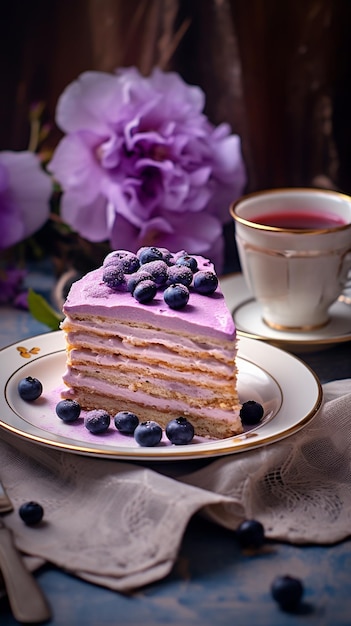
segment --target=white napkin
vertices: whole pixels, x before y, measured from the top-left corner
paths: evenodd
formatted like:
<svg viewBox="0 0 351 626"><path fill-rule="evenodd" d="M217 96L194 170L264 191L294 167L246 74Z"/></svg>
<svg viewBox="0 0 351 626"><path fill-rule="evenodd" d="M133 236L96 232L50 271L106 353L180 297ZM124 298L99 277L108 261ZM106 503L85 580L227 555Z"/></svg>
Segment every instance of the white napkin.
<svg viewBox="0 0 351 626"><path fill-rule="evenodd" d="M53 450L16 438L8 432L2 432L0 442L0 475L15 506L15 511L6 516L6 524L13 529L17 545L24 553L37 558L28 560L29 567L37 567L39 563L47 561L84 579L120 591L128 591L162 578L169 573L176 559L185 529L191 516L200 511L218 524L234 529L246 518L254 518L263 522L267 537L297 543L331 543L344 539L351 533L351 379L327 383L324 387L324 405L312 422L301 431L279 442L254 450L220 458L186 476L169 477L142 465L91 458ZM29 500L36 500L43 505L45 513L43 523L33 527L26 526L18 516L18 506Z"/></svg>

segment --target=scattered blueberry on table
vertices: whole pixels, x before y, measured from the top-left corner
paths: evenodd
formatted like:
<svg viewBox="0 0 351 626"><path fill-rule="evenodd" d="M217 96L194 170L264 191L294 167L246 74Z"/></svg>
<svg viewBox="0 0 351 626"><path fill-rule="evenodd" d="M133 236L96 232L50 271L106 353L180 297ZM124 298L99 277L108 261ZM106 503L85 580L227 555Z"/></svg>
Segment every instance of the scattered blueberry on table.
<svg viewBox="0 0 351 626"><path fill-rule="evenodd" d="M19 514L24 523L29 526L37 524L42 520L44 514L44 510L42 506L38 503L33 501L29 501L21 505L19 509Z"/></svg>
<svg viewBox="0 0 351 626"><path fill-rule="evenodd" d="M257 520L251 519L249 520L244 520L239 526L236 530L236 536L239 543L242 548L246 548L257 549L261 547L264 543L265 539L265 534L263 524Z"/></svg>
<svg viewBox="0 0 351 626"><path fill-rule="evenodd" d="M18 391L21 398L26 401L33 401L37 399L41 396L43 389L42 383L36 378L29 376L20 380L18 384Z"/></svg>
<svg viewBox="0 0 351 626"><path fill-rule="evenodd" d="M298 579L288 575L283 576L279 576L275 578L271 586L271 592L274 599L279 605L281 609L288 612L292 612L296 611L300 604L304 591L303 583Z"/></svg>

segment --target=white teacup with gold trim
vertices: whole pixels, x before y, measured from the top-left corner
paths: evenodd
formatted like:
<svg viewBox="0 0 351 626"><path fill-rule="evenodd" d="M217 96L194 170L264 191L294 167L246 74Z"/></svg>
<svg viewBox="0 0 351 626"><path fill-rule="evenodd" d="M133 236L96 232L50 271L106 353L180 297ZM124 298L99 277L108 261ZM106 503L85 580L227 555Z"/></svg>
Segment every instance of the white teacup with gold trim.
<svg viewBox="0 0 351 626"><path fill-rule="evenodd" d="M263 319L269 326L284 330L297 330L319 328L329 321L328 310L344 290L351 264L351 197L337 192L322 189L286 188L256 192L242 197L231 205L230 212L235 222L235 236L243 274L250 289L262 308Z"/></svg>

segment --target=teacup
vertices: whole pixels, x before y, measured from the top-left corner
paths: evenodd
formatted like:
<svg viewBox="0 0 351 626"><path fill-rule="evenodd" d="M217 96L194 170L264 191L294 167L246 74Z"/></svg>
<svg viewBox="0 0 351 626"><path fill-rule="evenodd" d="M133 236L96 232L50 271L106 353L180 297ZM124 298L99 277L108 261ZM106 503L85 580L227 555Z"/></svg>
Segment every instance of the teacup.
<svg viewBox="0 0 351 626"><path fill-rule="evenodd" d="M329 320L329 308L338 298L344 289L351 266L351 197L337 192L322 189L287 188L255 192L242 197L230 206L230 212L235 222L235 236L243 275L253 295L261 306L264 322L274 328L284 330L307 330L324 326Z"/></svg>

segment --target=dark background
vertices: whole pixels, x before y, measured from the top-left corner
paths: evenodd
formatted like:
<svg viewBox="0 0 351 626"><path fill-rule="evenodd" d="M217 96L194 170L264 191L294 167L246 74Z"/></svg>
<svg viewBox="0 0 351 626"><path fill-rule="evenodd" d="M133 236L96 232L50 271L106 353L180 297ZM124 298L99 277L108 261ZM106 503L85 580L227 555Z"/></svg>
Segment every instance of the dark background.
<svg viewBox="0 0 351 626"><path fill-rule="evenodd" d="M188 83L200 85L206 93L206 114L215 125L225 120L241 138L243 153L248 172L247 191L280 186L321 186L351 193L351 82L350 49L351 1L346 0L2 0L0 10L0 59L2 80L0 102L0 149L22 150L27 148L29 139L28 117L31 105L39 101L45 102L43 119L53 127L42 148L50 151L56 146L60 134L54 123L56 102L65 86L86 69L110 71L117 67L136 65L146 75L154 65L178 71Z"/></svg>

